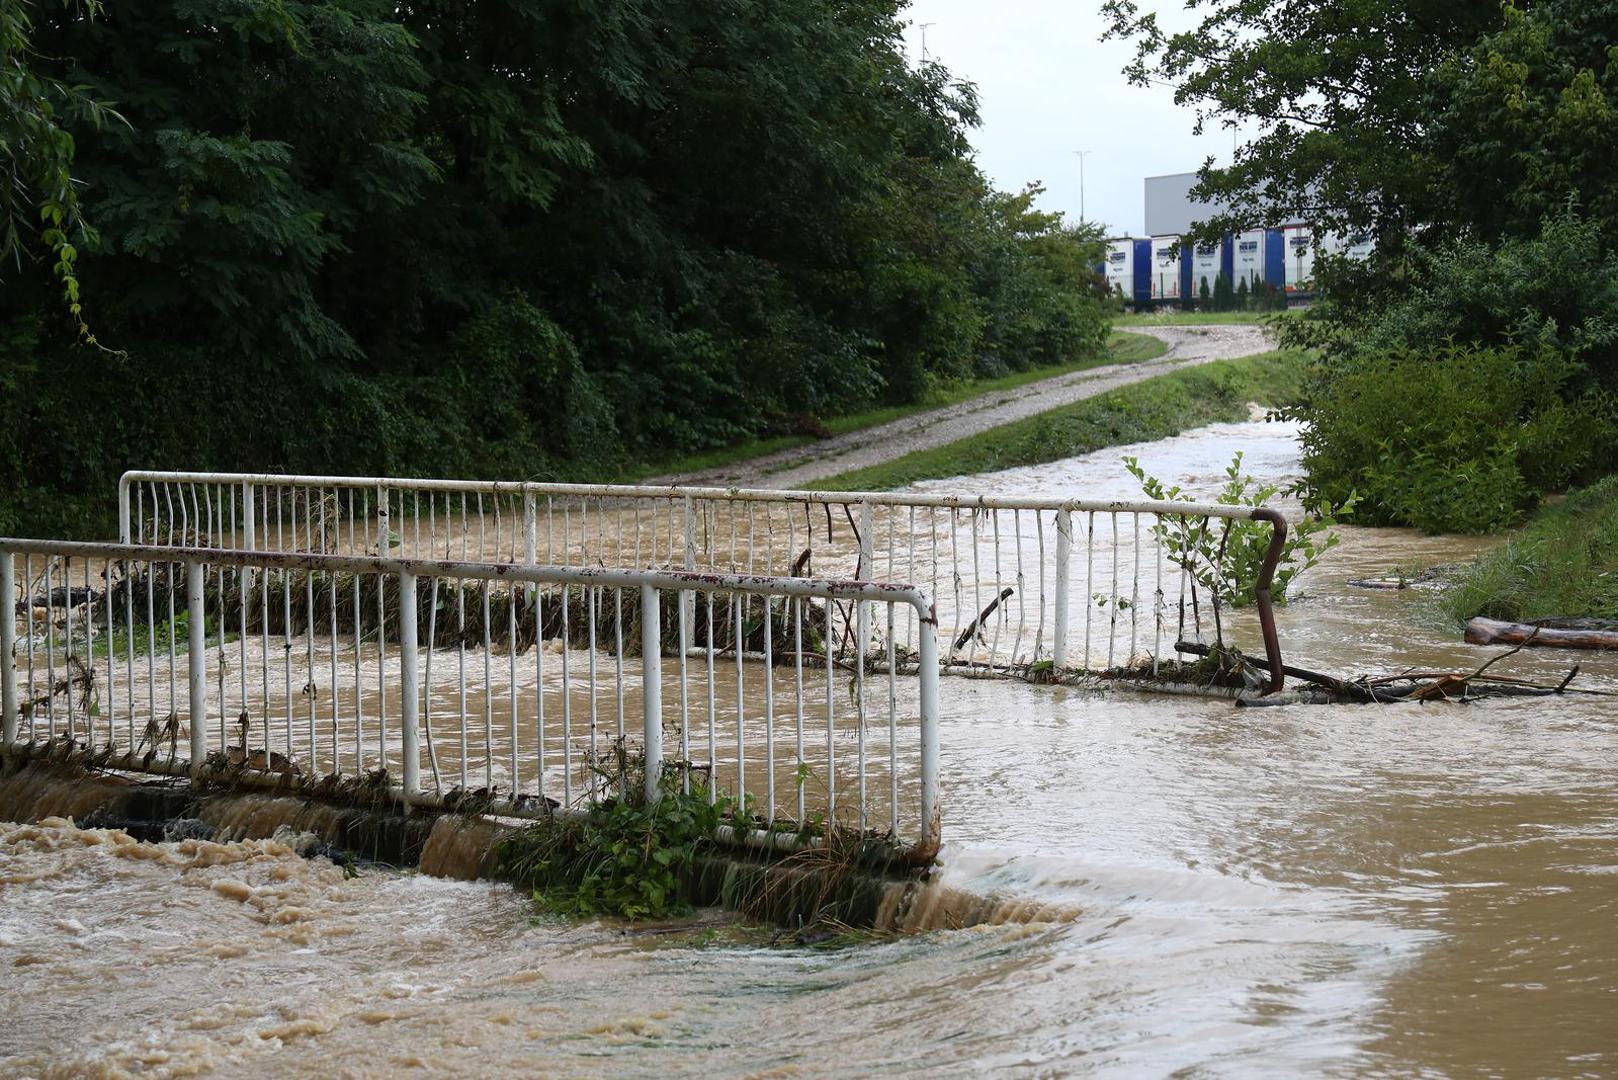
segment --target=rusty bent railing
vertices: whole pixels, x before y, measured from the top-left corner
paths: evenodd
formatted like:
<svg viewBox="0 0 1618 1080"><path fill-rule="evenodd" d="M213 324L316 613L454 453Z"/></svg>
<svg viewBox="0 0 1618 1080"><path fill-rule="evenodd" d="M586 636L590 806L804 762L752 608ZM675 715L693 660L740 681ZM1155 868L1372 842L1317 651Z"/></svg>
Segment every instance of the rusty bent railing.
<svg viewBox="0 0 1618 1080"><path fill-rule="evenodd" d="M583 811L610 792L614 766L638 756L651 798L668 778L730 806L729 837L743 843L788 849L834 832L884 839L911 857L930 858L938 849L939 714L936 618L930 597L912 586L794 577L523 565L507 562L0 539L0 596L22 598L0 625L0 748L67 747L111 768L194 776L215 772L380 783L408 803L531 817ZM919 678L900 680L895 627L908 618L916 634ZM886 651L885 669L842 658L837 621L872 633L851 648L856 658Z"/></svg>
<svg viewBox="0 0 1618 1080"><path fill-rule="evenodd" d="M1282 688L1281 657L1269 592L1285 539L1286 520L1273 509L1171 502L973 497L926 492L856 493L255 474L134 471L119 484L120 540L149 544L492 561L527 565L584 566L907 582L927 591L937 608L942 670L975 675L1028 675L1044 667L1056 679L1114 670L1118 663L1155 666L1180 641L1204 641L1223 613L1190 538L1210 538L1240 522L1265 522L1271 529L1266 556L1250 585L1272 691ZM873 640L858 611L847 605L830 610L840 642ZM898 662L907 667L917 663L919 620L906 613L896 628Z"/></svg>

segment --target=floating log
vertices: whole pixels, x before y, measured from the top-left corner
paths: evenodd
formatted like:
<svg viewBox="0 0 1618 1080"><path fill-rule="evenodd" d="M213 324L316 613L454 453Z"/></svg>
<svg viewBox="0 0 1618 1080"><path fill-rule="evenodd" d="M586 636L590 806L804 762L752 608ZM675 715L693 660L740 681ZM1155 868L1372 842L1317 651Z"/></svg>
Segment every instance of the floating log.
<svg viewBox="0 0 1618 1080"><path fill-rule="evenodd" d="M1466 627L1465 642L1476 645L1505 644L1595 650L1618 650L1618 630L1566 629L1530 624L1505 622L1479 616L1469 621Z"/></svg>

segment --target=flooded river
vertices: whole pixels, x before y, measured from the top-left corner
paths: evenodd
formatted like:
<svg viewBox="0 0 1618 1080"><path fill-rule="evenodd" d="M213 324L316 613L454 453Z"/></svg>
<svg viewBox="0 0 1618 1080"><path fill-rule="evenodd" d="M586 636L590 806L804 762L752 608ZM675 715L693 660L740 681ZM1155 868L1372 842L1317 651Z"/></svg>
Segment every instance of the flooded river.
<svg viewBox="0 0 1618 1080"><path fill-rule="evenodd" d="M510 888L370 868L353 877L272 841L148 843L59 823L0 827L0 967L6 972L0 1070L5 1075L388 1075L406 1072L538 1075L1166 1074L1611 1075L1618 1070L1618 708L1599 696L1457 705L1238 710L1226 704L952 678L944 690L945 886L1043 902L1050 921L924 933L828 951L785 944L715 914L672 928L540 921ZM1298 584L1279 626L1291 662L1335 672L1476 668L1488 655L1424 612L1420 591L1369 592L1346 581L1464 559L1478 542L1347 528L1344 543ZM1258 421L1203 429L1169 441L929 487L986 492L1136 494L1119 456L1136 451L1149 472L1210 495L1235 448L1258 477L1285 481L1297 471L1294 431ZM1618 661L1527 649L1507 662L1511 674L1548 677L1583 663L1577 685L1618 690Z"/></svg>

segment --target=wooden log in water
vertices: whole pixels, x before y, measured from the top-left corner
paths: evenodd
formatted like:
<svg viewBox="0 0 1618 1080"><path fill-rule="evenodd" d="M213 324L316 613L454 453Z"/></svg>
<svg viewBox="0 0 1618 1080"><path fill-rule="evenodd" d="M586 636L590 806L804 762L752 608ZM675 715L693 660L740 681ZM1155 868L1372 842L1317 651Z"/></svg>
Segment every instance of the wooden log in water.
<svg viewBox="0 0 1618 1080"><path fill-rule="evenodd" d="M1561 629L1527 624L1506 622L1479 616L1470 620L1466 625L1465 640L1468 644L1480 645L1501 644L1597 650L1618 650L1618 631Z"/></svg>

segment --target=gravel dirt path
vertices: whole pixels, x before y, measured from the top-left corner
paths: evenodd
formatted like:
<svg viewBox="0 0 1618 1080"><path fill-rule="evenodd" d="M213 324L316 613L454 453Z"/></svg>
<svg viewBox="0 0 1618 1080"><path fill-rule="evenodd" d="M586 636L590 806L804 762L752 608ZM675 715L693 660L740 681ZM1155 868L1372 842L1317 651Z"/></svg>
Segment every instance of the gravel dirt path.
<svg viewBox="0 0 1618 1080"><path fill-rule="evenodd" d="M728 487L802 488L851 470L888 462L914 451L936 447L1053 408L1090 398L1144 379L1209 362L1260 353L1275 347L1262 327L1251 325L1209 325L1130 328L1162 340L1169 348L1163 356L1147 362L1103 366L1032 383L1014 390L993 392L960 403L714 469L655 478L643 483Z"/></svg>

